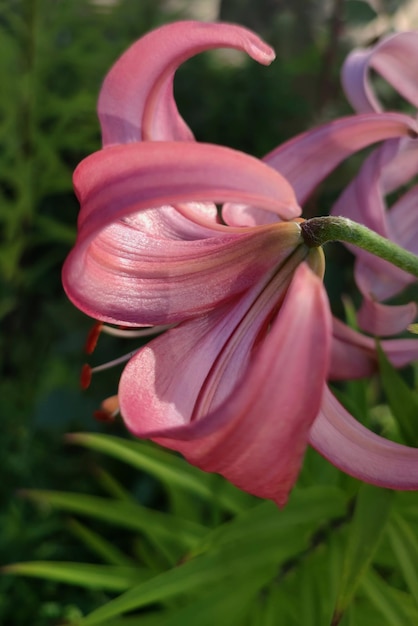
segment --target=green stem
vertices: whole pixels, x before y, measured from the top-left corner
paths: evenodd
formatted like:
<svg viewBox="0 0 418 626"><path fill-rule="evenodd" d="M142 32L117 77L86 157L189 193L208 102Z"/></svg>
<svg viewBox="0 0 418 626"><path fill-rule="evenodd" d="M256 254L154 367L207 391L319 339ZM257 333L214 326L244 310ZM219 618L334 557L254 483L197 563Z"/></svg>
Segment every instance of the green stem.
<svg viewBox="0 0 418 626"><path fill-rule="evenodd" d="M342 241L352 244L369 252L383 259L418 278L418 257L412 253L408 251L364 226L344 217L325 216L313 218L300 223L305 244L309 247L319 247L330 241Z"/></svg>

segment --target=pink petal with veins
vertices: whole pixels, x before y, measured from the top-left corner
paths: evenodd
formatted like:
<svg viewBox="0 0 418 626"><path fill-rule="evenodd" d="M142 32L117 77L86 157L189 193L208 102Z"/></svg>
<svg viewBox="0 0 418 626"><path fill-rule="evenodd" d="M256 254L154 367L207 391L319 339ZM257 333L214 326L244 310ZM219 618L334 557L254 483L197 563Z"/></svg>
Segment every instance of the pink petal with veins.
<svg viewBox="0 0 418 626"><path fill-rule="evenodd" d="M386 440L370 431L354 419L337 400L327 388L324 394L321 410L310 431L310 443L316 450L337 467L343 471L361 480L380 486L395 489L411 490L418 489L418 449L408 447Z"/></svg>
<svg viewBox="0 0 418 626"><path fill-rule="evenodd" d="M243 51L260 63L268 66L275 57L274 51L251 31L233 24L209 23L190 21L184 21L165 25L147 34L131 46L114 65L106 77L99 96L98 109L104 145L133 142L144 140L167 140L192 141L194 136L178 112L173 95L173 81L175 72L181 64L191 57L203 51L215 48L232 48Z"/></svg>
<svg viewBox="0 0 418 626"><path fill-rule="evenodd" d="M299 211L291 187L279 174L258 160L236 151L214 145L155 142L108 147L86 158L76 170L74 179L81 205L78 239L64 266L63 280L68 296L83 311L95 318L128 325L173 323L204 312L230 299L250 286L283 256L302 243L299 225L293 222L251 229L234 229L208 220L205 212L199 213L193 203L188 211L188 202L247 201L288 216ZM181 206L182 214L167 203L186 203Z"/></svg>
<svg viewBox="0 0 418 626"><path fill-rule="evenodd" d="M347 58L342 69L342 83L348 99L356 111L361 112L382 111L382 105L376 96L369 80L369 70L373 69L384 78L397 91L408 101L418 108L418 86L416 74L416 59L418 55L418 32L412 31L396 34L384 39L375 46L365 50L355 50Z"/></svg>
<svg viewBox="0 0 418 626"><path fill-rule="evenodd" d="M220 473L239 487L261 497L270 498L283 506L298 474L310 427L318 412L322 394L322 385L327 372L330 328L329 308L322 282L303 264L298 269L290 287L265 339L251 352L245 334L241 338L248 344L243 351L237 347L227 356L236 363L226 363L222 374L228 377L230 395L225 398L213 397L214 411L199 415L190 422L194 402L203 378L212 374L210 369L216 350L207 355L205 351L210 344L211 335L221 354L239 331L239 324L234 331L230 328L240 320L233 313L229 320L221 317L198 333L195 321L192 331L196 343L187 342L186 349L192 353L197 350L200 356L195 362L199 367L198 371L189 370L189 377L177 376L177 366L183 363L184 340L188 338L186 330L166 349L161 341L153 348L154 341L130 361L122 375L119 394L123 415L128 427L138 436L150 438L167 447L180 451L189 461L205 470ZM263 310L257 312L256 328L263 327ZM174 392L174 405L170 398L170 391ZM167 349L173 359L167 362ZM170 382L173 375L176 379L176 386Z"/></svg>

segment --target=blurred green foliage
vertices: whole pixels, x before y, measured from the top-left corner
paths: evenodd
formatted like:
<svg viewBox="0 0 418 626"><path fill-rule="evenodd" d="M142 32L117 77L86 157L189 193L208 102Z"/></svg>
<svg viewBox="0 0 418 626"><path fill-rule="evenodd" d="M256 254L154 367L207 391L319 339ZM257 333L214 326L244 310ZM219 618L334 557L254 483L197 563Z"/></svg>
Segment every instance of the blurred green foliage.
<svg viewBox="0 0 418 626"><path fill-rule="evenodd" d="M34 562L19 571L32 577L0 577L0 624L42 626L73 622L101 606L113 626L153 624L322 625L330 622L336 600L345 610L348 590L358 590L341 624L417 624L416 503L407 493L385 503L388 515L369 523L383 541L362 559L363 539L350 537L351 519L361 520L364 498L357 482L342 475L311 451L292 502L284 512L239 492L218 478L202 474L172 455L145 444L103 438L102 431L126 438L121 424L100 425L90 417L102 398L114 392L117 378L113 372L101 375L86 395L81 393L78 381L84 339L90 324L65 298L60 283L61 266L75 238L78 205L72 191L71 173L80 160L101 146L95 109L98 90L108 67L129 44L155 26L181 17L180 10L162 0L121 0L108 7L85 0L0 0L0 314L1 402L0 563ZM367 2L346 1L342 14L324 15L320 2L265 2L221 2L221 17L253 27L277 47L278 60L267 70L244 58L238 65L209 52L190 61L179 71L175 87L180 109L200 140L226 144L260 156L284 140L335 113L348 111L338 87L338 71L346 46L335 34L335 24L347 17L355 24L375 17ZM361 419L371 420L395 437L405 436L405 424L397 425L394 399L387 397L390 408L370 415L367 408L383 399L372 386L356 383L346 390ZM330 291L338 308L340 291L350 287L351 270L345 263L349 255L342 250L330 252L336 263L328 274ZM312 199L307 211L324 213L348 174L338 171L321 194ZM124 349L117 339L98 345L96 361L107 360ZM83 446L65 445L64 433L75 429L97 433L73 441ZM387 363L382 361L385 385L399 384ZM41 505L37 510L19 490L32 490L30 497ZM123 591L119 604L106 603ZM340 572L345 571L344 586L339 588ZM120 617L126 611L136 611L131 617Z"/></svg>

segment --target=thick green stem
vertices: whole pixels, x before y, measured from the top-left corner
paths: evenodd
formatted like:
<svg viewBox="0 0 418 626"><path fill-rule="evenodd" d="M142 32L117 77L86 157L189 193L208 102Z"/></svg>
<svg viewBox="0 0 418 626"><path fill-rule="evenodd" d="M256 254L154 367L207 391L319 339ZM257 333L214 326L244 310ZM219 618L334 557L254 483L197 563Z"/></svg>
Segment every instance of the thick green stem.
<svg viewBox="0 0 418 626"><path fill-rule="evenodd" d="M385 260L418 278L418 257L412 253L408 251L364 226L344 217L325 216L313 218L300 223L305 244L309 247L319 247L330 241L340 241L349 243L365 250Z"/></svg>

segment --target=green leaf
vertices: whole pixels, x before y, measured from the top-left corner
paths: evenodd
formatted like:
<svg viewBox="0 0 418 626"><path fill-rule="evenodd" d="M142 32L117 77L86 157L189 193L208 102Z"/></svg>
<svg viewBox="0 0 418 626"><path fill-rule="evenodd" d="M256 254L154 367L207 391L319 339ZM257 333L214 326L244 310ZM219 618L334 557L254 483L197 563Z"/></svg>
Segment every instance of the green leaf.
<svg viewBox="0 0 418 626"><path fill-rule="evenodd" d="M363 483L359 490L353 517L349 530L348 542L345 555L343 569L333 621L333 624L338 624L343 613L349 605L356 590L371 562L379 543L387 522L393 499L393 492Z"/></svg>
<svg viewBox="0 0 418 626"><path fill-rule="evenodd" d="M197 544L194 553L202 549L206 550L210 546L226 544L231 541L256 542L263 536L268 538L272 541L280 540L280 535L288 530L299 526L299 532L313 527L332 518L336 518L344 516L346 512L347 499L344 493L336 487L330 486L316 486L299 490L295 489L286 507L279 511L276 505L269 500L239 515L235 518L210 532L204 538L202 544Z"/></svg>
<svg viewBox="0 0 418 626"><path fill-rule="evenodd" d="M390 626L416 626L418 623L418 611L407 594L392 587L372 570L368 570L362 581L362 590L379 611Z"/></svg>
<svg viewBox="0 0 418 626"><path fill-rule="evenodd" d="M101 434L74 433L66 437L69 442L79 444L91 449L107 454L138 469L149 473L166 485L182 489L211 503L218 502L228 511L235 513L245 509L254 499L239 490L217 476L205 473L191 466L178 456L170 452L143 442L125 440L120 438Z"/></svg>
<svg viewBox="0 0 418 626"><path fill-rule="evenodd" d="M9 565L1 569L3 573L27 576L51 580L83 587L115 591L121 591L129 588L141 581L149 579L151 574L146 568L85 564L87 563L38 561L36 562L26 562Z"/></svg>
<svg viewBox="0 0 418 626"><path fill-rule="evenodd" d="M189 624L199 626L241 626L256 602L256 596L265 581L265 577L256 576L252 577L244 576L238 579L234 580L234 584L216 586L208 592L200 594L197 598L190 599L186 605L135 617L106 622L106 626L156 626L184 626Z"/></svg>
<svg viewBox="0 0 418 626"><path fill-rule="evenodd" d="M89 549L107 563L111 565L122 566L133 566L133 561L119 550L114 544L109 542L105 538L79 522L78 520L73 519L69 521L69 526L74 535L80 539L84 544Z"/></svg>
<svg viewBox="0 0 418 626"><path fill-rule="evenodd" d="M418 396L408 386L401 376L395 369L388 360L382 349L377 345L379 361L379 365L383 388L386 395L389 406L393 415L397 421L402 435L406 443L413 446L418 446Z"/></svg>
<svg viewBox="0 0 418 626"><path fill-rule="evenodd" d="M118 499L128 502L134 502L134 498L108 471L100 467L94 468L94 473L101 487L111 496Z"/></svg>
<svg viewBox="0 0 418 626"><path fill-rule="evenodd" d="M393 515L387 531L392 549L397 559L398 564L404 576L406 582L418 606L418 542L416 534L409 524L399 515Z"/></svg>
<svg viewBox="0 0 418 626"><path fill-rule="evenodd" d="M197 541L206 534L207 529L197 524L176 518L168 514L148 509L139 505L139 504L76 493L68 493L49 491L28 490L21 493L33 501L56 508L95 518L120 527L142 532L151 538L174 541L174 543L189 549L195 546Z"/></svg>
<svg viewBox="0 0 418 626"><path fill-rule="evenodd" d="M290 530L282 535L282 545L273 547L270 542L261 542L259 546L252 545L246 546L240 541L238 547L231 544L224 546L222 550L215 550L195 558L178 567L165 572L142 584L134 587L122 595L96 610L79 622L79 626L91 626L102 623L109 619L156 602L162 601L183 594L196 593L198 589L209 589L216 584L228 585L240 578L243 572L251 572L252 577L259 575L260 571L270 570L269 575L273 576L272 563L278 563L291 557L306 548L306 540Z"/></svg>
<svg viewBox="0 0 418 626"><path fill-rule="evenodd" d="M207 537L197 549L198 555L178 567L161 574L143 584L136 587L101 607L79 622L79 626L93 626L132 610L179 595L195 593L197 589L210 589L215 585L225 585L238 584L243 575L247 576L251 572L251 579L258 576L272 578L280 567L306 550L310 544L312 537L330 514L339 516L345 512L345 502L339 489L323 487L318 489L303 490L293 496L287 508L281 511L271 502L266 502L226 523Z"/></svg>

